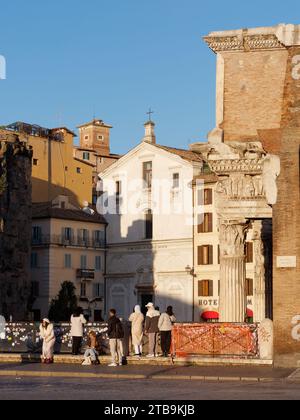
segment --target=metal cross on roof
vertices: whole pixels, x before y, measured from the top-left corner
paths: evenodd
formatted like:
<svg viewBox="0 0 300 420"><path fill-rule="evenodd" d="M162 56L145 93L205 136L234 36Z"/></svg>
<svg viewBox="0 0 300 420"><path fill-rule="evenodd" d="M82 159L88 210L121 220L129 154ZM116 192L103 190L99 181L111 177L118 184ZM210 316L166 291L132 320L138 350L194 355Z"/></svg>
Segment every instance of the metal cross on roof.
<svg viewBox="0 0 300 420"><path fill-rule="evenodd" d="M152 111L151 107L147 113L148 116L149 114L149 121L152 121L152 117L151 117L153 113L154 115L154 111Z"/></svg>

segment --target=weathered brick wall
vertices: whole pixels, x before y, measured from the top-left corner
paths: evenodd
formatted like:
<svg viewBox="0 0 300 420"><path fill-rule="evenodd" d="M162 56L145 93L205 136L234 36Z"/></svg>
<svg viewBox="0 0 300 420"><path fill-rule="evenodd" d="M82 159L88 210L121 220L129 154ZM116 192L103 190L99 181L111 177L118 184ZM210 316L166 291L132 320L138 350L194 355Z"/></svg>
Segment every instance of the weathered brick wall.
<svg viewBox="0 0 300 420"><path fill-rule="evenodd" d="M277 204L274 208L273 219L273 231L274 267L273 271L274 309L275 359L276 366L297 366L297 362L300 361L300 342L296 340L292 333L295 327L292 323L293 319L300 314L300 225L299 158L300 128L287 128L282 130L280 158L281 158L281 174L278 180L278 186L279 192ZM297 256L297 268L277 268L276 256Z"/></svg>
<svg viewBox="0 0 300 420"><path fill-rule="evenodd" d="M299 171L300 141L300 46L290 46L280 46L253 51L233 51L220 53L224 59L224 98L223 121L222 125L225 141L243 141L256 140L261 141L266 151L279 156L281 160L281 174L278 179L278 201L273 210L273 277L275 360L276 366L296 366L300 360L300 175ZM277 267L277 257L297 257L297 267L283 268ZM298 42L295 33L291 44Z"/></svg>
<svg viewBox="0 0 300 420"><path fill-rule="evenodd" d="M22 320L26 319L28 307L28 302L30 294L30 277L29 270L31 231L31 164L32 152L16 139L12 140L8 141L1 141L0 146L0 176L1 180L0 203L0 313L8 318L11 314L15 320Z"/></svg>
<svg viewBox="0 0 300 420"><path fill-rule="evenodd" d="M286 77L285 81L284 100L282 110L281 134L279 155L281 159L281 174L278 180L279 195L277 204L274 208L274 274L273 278L274 286L275 358L276 365L296 366L300 358L300 343L297 325L294 325L293 320L300 319L300 175L299 171L300 131L300 66L296 63L300 63L300 48L289 48ZM277 268L276 256L297 256L297 268Z"/></svg>
<svg viewBox="0 0 300 420"><path fill-rule="evenodd" d="M281 120L283 95L287 61L288 54L287 50L270 50L272 51L226 52L222 53L225 63L224 96L224 120L221 126L224 130L225 141L230 141L259 140L258 130L276 129L280 128Z"/></svg>

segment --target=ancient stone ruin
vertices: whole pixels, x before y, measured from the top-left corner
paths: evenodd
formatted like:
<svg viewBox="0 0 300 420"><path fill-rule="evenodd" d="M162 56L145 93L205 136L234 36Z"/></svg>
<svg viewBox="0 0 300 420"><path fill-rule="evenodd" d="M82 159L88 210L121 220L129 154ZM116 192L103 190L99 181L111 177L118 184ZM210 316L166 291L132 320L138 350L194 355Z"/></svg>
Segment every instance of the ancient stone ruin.
<svg viewBox="0 0 300 420"><path fill-rule="evenodd" d="M31 242L31 168L32 152L24 143L20 142L17 136L4 134L0 133L0 314L5 316L7 320L11 315L14 320L25 320L29 309L30 291L30 277L29 266Z"/></svg>

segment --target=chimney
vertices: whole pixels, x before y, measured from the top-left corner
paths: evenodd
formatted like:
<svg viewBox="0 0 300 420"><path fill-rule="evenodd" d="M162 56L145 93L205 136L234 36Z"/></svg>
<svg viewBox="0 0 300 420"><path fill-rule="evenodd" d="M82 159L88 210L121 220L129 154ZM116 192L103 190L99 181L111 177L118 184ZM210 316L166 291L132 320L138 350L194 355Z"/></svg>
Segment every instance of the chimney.
<svg viewBox="0 0 300 420"><path fill-rule="evenodd" d="M150 120L144 124L145 130L145 137L143 138L143 142L151 143L152 144L156 144L155 127L155 123L152 121Z"/></svg>

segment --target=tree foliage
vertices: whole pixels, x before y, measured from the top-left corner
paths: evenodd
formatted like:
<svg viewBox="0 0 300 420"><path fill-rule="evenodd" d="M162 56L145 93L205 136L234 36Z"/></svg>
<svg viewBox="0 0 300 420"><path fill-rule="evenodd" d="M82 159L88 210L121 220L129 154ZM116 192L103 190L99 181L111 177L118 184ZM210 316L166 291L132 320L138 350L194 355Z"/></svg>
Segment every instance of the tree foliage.
<svg viewBox="0 0 300 420"><path fill-rule="evenodd" d="M75 291L77 290L72 282L64 282L61 287L58 297L52 300L49 312L49 318L55 322L69 322L71 316L75 311L78 305L78 303Z"/></svg>

